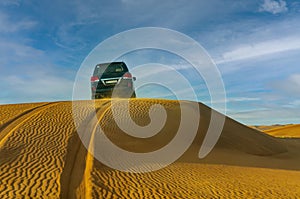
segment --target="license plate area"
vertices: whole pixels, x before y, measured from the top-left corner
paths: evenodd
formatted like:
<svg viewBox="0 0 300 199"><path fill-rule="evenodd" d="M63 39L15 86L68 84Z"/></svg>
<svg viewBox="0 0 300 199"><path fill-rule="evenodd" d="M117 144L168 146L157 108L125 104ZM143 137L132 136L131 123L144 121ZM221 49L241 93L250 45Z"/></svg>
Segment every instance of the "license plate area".
<svg viewBox="0 0 300 199"><path fill-rule="evenodd" d="M105 83L108 84L115 84L119 81L117 80L106 80Z"/></svg>
<svg viewBox="0 0 300 199"><path fill-rule="evenodd" d="M104 79L103 81L104 85L113 85L117 84L119 79L105 79L107 80Z"/></svg>

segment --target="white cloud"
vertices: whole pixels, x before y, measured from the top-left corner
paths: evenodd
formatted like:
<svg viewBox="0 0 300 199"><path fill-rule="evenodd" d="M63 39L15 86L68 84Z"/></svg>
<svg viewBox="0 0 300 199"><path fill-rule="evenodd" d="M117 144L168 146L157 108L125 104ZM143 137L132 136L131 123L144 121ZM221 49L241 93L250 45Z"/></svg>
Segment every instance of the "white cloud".
<svg viewBox="0 0 300 199"><path fill-rule="evenodd" d="M29 20L24 19L16 22L17 21L12 21L8 16L2 13L0 13L0 33L14 33L22 30L26 30L32 28L37 25L37 22Z"/></svg>
<svg viewBox="0 0 300 199"><path fill-rule="evenodd" d="M282 13L288 11L288 10L287 6L286 1L282 0L264 0L264 3L260 6L259 11L262 12L269 12L273 14L277 14Z"/></svg>
<svg viewBox="0 0 300 199"><path fill-rule="evenodd" d="M50 101L71 99L73 84L66 69L62 69L54 64L50 54L26 44L20 42L2 39L0 39L0 75L1 83L0 88L3 92L0 93L0 103L18 103L40 101Z"/></svg>
<svg viewBox="0 0 300 199"><path fill-rule="evenodd" d="M4 59L9 61L10 58L21 59L27 58L28 59L36 58L41 56L44 55L44 52L38 49L34 48L30 46L15 42L10 41L5 41L1 39L0 42L0 54L1 52L0 58L0 62L3 58Z"/></svg>
<svg viewBox="0 0 300 199"><path fill-rule="evenodd" d="M20 0L1 0L1 3L0 4L6 6L10 5L19 6L21 2Z"/></svg>
<svg viewBox="0 0 300 199"><path fill-rule="evenodd" d="M222 58L217 60L216 61L217 64L236 61L240 60L244 60L254 58L261 56L273 54L287 51L300 49L300 37L296 37L292 36L290 37L289 37L278 39L271 40L263 42L253 43L242 45L235 48L222 54Z"/></svg>
<svg viewBox="0 0 300 199"><path fill-rule="evenodd" d="M289 105L291 105L293 107L300 107L300 100L295 100L289 103Z"/></svg>
<svg viewBox="0 0 300 199"><path fill-rule="evenodd" d="M247 111L229 112L227 112L229 116L245 124L250 125L268 125L277 124L296 123L300 123L300 113L297 109L284 107L278 107L274 106L269 108L259 109Z"/></svg>
<svg viewBox="0 0 300 199"><path fill-rule="evenodd" d="M227 98L222 101L221 100L215 101L217 100L213 101L203 101L203 103L210 105L212 103L218 104L221 103L231 103L240 102L244 102L248 103L250 101L257 101L261 100L261 98L247 97L229 97Z"/></svg>
<svg viewBox="0 0 300 199"><path fill-rule="evenodd" d="M272 83L272 87L280 91L281 95L286 95L296 97L300 97L300 74L292 74L294 75L290 75L287 79L279 81Z"/></svg>
<svg viewBox="0 0 300 199"><path fill-rule="evenodd" d="M259 98L245 97L238 97L234 98L227 98L226 101L229 102L237 102L252 101L257 101L261 99Z"/></svg>
<svg viewBox="0 0 300 199"><path fill-rule="evenodd" d="M134 69L132 73L140 78L154 77L158 77L161 78L161 74L167 74L171 72L177 72L177 73L181 70L185 70L192 69L193 67L192 65L184 64L169 64L165 66L167 67L155 68L156 69L151 68L151 63L146 63L148 64L143 67L145 68L144 71L141 71L137 74L134 73ZM153 65L158 65L157 63L153 63ZM145 72L146 70L147 72L147 73Z"/></svg>
<svg viewBox="0 0 300 199"><path fill-rule="evenodd" d="M66 79L62 77L51 75L45 73L43 74L35 75L29 78L26 78L18 76L10 76L5 78L1 81L5 81L13 91L13 92L18 93L18 95L29 97L35 97L40 99L42 98L47 100L53 98L62 99L66 97L70 98L71 96L73 85L73 81Z"/></svg>
<svg viewBox="0 0 300 199"><path fill-rule="evenodd" d="M73 80L68 77L64 77L65 74L61 69L52 67L51 69L44 67L34 66L36 67L28 67L27 68L25 64L22 69L18 68L15 68L15 74L0 75L1 81L0 89L5 91L0 94L1 102L11 103L15 103L39 101L45 101L70 100L72 96ZM60 72L62 74L56 74Z"/></svg>

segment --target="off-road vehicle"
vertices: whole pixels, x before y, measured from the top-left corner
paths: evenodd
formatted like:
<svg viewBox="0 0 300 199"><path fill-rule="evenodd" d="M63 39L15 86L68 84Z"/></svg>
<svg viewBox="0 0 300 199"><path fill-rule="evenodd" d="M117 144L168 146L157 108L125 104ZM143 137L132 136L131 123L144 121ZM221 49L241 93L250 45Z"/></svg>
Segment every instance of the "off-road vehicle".
<svg viewBox="0 0 300 199"><path fill-rule="evenodd" d="M133 83L136 79L136 77L132 77L132 75L129 71L128 68L124 62L113 62L109 63L96 64L93 74L91 78L91 87L92 99L98 99L108 97L112 97L135 98L136 96L134 88Z"/></svg>

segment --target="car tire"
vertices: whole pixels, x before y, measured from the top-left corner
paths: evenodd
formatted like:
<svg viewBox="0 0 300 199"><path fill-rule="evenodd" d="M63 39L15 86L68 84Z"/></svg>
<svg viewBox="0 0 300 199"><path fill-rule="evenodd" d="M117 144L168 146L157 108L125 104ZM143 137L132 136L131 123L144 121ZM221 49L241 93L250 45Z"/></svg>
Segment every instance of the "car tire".
<svg viewBox="0 0 300 199"><path fill-rule="evenodd" d="M131 98L136 98L136 93L134 91L131 96Z"/></svg>

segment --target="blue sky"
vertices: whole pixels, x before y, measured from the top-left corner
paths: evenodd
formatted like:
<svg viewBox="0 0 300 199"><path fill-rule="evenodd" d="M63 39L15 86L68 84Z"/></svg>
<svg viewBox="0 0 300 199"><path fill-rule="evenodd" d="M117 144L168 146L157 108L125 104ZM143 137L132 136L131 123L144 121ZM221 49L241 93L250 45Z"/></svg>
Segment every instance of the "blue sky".
<svg viewBox="0 0 300 199"><path fill-rule="evenodd" d="M233 0L189 1L123 0L101 1L95 0L75 1L57 0L32 1L14 0L0 0L0 91L0 104L45 101L71 100L74 80L79 67L87 55L102 41L120 32L139 27L160 27L172 29L184 33L198 42L205 48L220 70L225 86L227 97L227 115L243 123L250 124L300 123L300 2L288 0L247 0L239 1ZM142 51L132 56L128 55L127 59L130 65L144 64L148 61L156 62L178 64L170 55ZM193 86L199 91L198 100L210 104L201 81ZM150 94L154 97L161 97L165 90L157 88L155 92ZM147 97L147 93L141 89L140 96Z"/></svg>

